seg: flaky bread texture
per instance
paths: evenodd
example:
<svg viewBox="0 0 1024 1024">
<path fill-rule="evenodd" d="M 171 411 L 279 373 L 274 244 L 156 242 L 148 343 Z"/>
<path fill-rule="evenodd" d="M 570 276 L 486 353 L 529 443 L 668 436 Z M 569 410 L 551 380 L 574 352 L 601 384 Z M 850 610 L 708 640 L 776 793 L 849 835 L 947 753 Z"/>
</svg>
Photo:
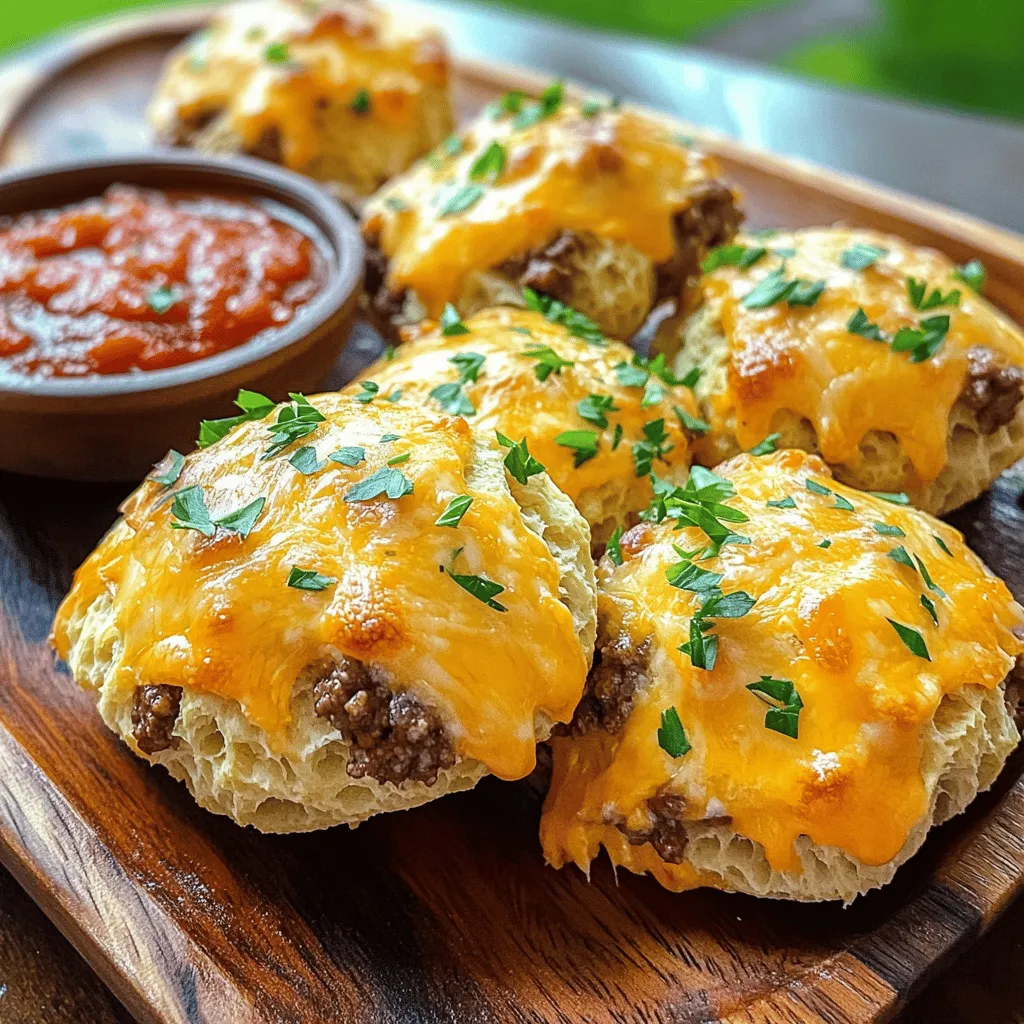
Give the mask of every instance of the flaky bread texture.
<svg viewBox="0 0 1024 1024">
<path fill-rule="evenodd" d="M 99 711 L 106 724 L 140 757 L 166 768 L 173 777 L 185 782 L 199 805 L 267 833 L 312 831 L 340 824 L 357 825 L 374 814 L 412 808 L 451 793 L 471 788 L 488 772 L 478 760 L 460 759 L 449 769 L 442 769 L 433 785 L 410 780 L 398 785 L 347 775 L 350 746 L 327 720 L 315 714 L 312 690 L 318 666 L 312 666 L 297 679 L 291 697 L 291 722 L 283 734 L 271 737 L 248 720 L 237 701 L 184 688 L 174 732 L 176 746 L 148 757 L 137 747 L 132 728 L 132 690 L 117 686 L 114 677 L 121 639 L 114 617 L 112 593 L 104 593 L 69 623 L 69 667 L 78 684 L 96 691 Z M 581 647 L 591 655 L 596 629 L 596 589 L 588 526 L 565 495 L 542 474 L 521 485 L 506 477 L 500 453 L 478 441 L 467 479 L 475 487 L 511 490 L 528 528 L 542 538 L 559 566 L 561 597 L 571 612 Z M 540 712 L 534 725 L 538 742 L 548 737 L 553 723 Z M 113 530 L 130 531 L 123 519 Z"/>
<path fill-rule="evenodd" d="M 989 789 L 1020 739 L 1005 699 L 1005 684 L 995 689 L 971 685 L 943 698 L 923 738 L 922 772 L 929 797 L 929 811 L 909 835 L 898 855 L 884 865 L 866 865 L 839 848 L 817 845 L 806 836 L 798 837 L 795 849 L 801 865 L 799 872 L 773 871 L 760 844 L 738 834 L 727 825 L 691 823 L 686 828 L 689 839 L 684 860 L 701 874 L 703 884 L 720 889 L 763 897 L 811 902 L 830 901 L 852 902 L 855 898 L 890 882 L 899 868 L 920 849 L 930 829 L 963 812 L 978 794 Z M 664 884 L 670 885 L 655 854 L 646 867 Z"/>
<path fill-rule="evenodd" d="M 900 440 L 890 433 L 870 430 L 860 442 L 858 464 L 829 464 L 837 480 L 862 490 L 909 493 L 917 507 L 939 516 L 953 510 L 981 495 L 1002 472 L 1024 457 L 1024 401 L 1019 405 L 1012 420 L 987 435 L 981 428 L 976 414 L 961 400 L 952 407 L 949 419 L 946 465 L 937 478 L 922 485 Z M 710 417 L 714 400 L 727 392 L 729 349 L 716 303 L 709 303 L 687 319 L 675 319 L 662 325 L 658 345 L 661 350 L 677 351 L 675 370 L 681 376 L 696 367 L 702 371 L 694 391 L 706 415 Z M 770 429 L 781 435 L 777 446 L 820 454 L 816 433 L 809 420 L 784 408 L 774 418 Z M 723 428 L 694 446 L 697 460 L 711 467 L 741 452 L 735 436 L 735 414 L 726 415 Z"/>
</svg>

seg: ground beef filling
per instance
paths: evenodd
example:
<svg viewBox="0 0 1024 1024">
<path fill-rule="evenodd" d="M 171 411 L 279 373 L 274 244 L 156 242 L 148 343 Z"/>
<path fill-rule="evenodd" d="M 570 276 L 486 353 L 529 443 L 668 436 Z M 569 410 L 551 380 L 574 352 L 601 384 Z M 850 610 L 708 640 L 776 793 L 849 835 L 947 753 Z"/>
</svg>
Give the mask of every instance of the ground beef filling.
<svg viewBox="0 0 1024 1024">
<path fill-rule="evenodd" d="M 179 712 L 182 691 L 180 687 L 169 685 L 143 685 L 135 689 L 131 714 L 132 733 L 140 750 L 148 756 L 175 747 L 177 740 L 172 734 Z"/>
<path fill-rule="evenodd" d="M 584 248 L 582 239 L 573 231 L 561 231 L 552 241 L 529 252 L 519 259 L 508 261 L 497 268 L 499 273 L 517 282 L 520 287 L 526 287 L 571 305 L 573 276 L 576 272 L 574 259 Z"/>
<path fill-rule="evenodd" d="M 1007 710 L 1013 718 L 1018 730 L 1024 729 L 1024 655 L 1018 657 L 1005 682 L 1004 694 Z"/>
<path fill-rule="evenodd" d="M 438 713 L 407 693 L 394 693 L 385 683 L 375 680 L 362 662 L 347 659 L 335 665 L 315 683 L 313 694 L 315 713 L 330 722 L 352 746 L 346 771 L 353 778 L 371 777 L 379 782 L 399 785 L 408 780 L 434 785 L 440 769 L 452 767 L 456 759 L 455 750 Z"/>
<path fill-rule="evenodd" d="M 972 346 L 968 352 L 968 365 L 966 381 L 959 400 L 975 413 L 981 431 L 986 435 L 991 434 L 1013 419 L 1024 392 L 1024 369 L 1006 364 L 1005 360 L 985 346 Z"/>
<path fill-rule="evenodd" d="M 622 635 L 614 641 L 599 642 L 583 696 L 569 726 L 556 726 L 556 734 L 578 736 L 600 727 L 612 735 L 621 732 L 632 711 L 634 695 L 647 684 L 647 643 L 637 648 L 628 636 Z"/>
<path fill-rule="evenodd" d="M 387 282 L 389 259 L 379 247 L 379 237 L 369 232 L 364 237 L 365 245 L 365 290 L 369 303 L 371 312 L 377 320 L 378 325 L 385 328 L 401 321 L 407 297 L 407 288 L 394 293 L 389 288 Z"/>
<path fill-rule="evenodd" d="M 686 805 L 684 798 L 676 794 L 662 793 L 649 799 L 647 805 L 650 816 L 650 826 L 643 830 L 629 830 L 623 822 L 616 826 L 625 836 L 631 845 L 638 846 L 649 843 L 664 861 L 671 864 L 681 864 L 683 860 L 688 840 L 684 820 Z"/>
</svg>

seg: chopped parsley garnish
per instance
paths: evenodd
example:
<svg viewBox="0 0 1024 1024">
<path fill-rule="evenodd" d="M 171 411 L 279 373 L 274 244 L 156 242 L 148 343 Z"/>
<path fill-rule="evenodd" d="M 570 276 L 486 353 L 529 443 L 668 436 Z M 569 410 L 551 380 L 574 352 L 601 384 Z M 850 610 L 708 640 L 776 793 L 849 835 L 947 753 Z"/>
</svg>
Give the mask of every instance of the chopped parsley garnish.
<svg viewBox="0 0 1024 1024">
<path fill-rule="evenodd" d="M 744 270 L 754 266 L 767 252 L 766 248 L 760 246 L 750 247 L 738 243 L 718 246 L 710 251 L 701 264 L 701 270 L 705 273 L 710 273 L 722 266 L 735 266 Z"/>
<path fill-rule="evenodd" d="M 287 44 L 283 42 L 278 41 L 269 43 L 264 50 L 264 58 L 267 62 L 276 64 L 289 62 L 289 50 Z"/>
<path fill-rule="evenodd" d="M 364 88 L 359 88 L 355 94 L 349 106 L 350 110 L 357 115 L 365 115 L 369 113 L 371 109 L 371 99 L 368 90 Z"/>
<path fill-rule="evenodd" d="M 494 140 L 489 145 L 476 159 L 470 167 L 469 176 L 472 181 L 479 181 L 488 179 L 493 183 L 500 175 L 505 166 L 506 158 L 506 149 L 500 142 Z"/>
<path fill-rule="evenodd" d="M 862 271 L 872 266 L 880 259 L 888 254 L 888 249 L 864 243 L 856 243 L 842 252 L 840 262 L 844 268 L 855 271 Z"/>
<path fill-rule="evenodd" d="M 620 542 L 623 531 L 621 525 L 617 525 L 607 543 L 607 554 L 614 565 L 619 566 L 623 565 L 623 559 Z"/>
<path fill-rule="evenodd" d="M 847 511 L 854 511 L 854 505 L 847 499 L 841 495 L 835 494 L 835 502 L 832 508 Z"/>
<path fill-rule="evenodd" d="M 602 428 L 606 428 L 608 424 L 607 413 L 620 411 L 614 404 L 614 399 L 612 395 L 592 394 L 577 403 L 576 411 L 582 418 Z"/>
<path fill-rule="evenodd" d="M 693 434 L 699 435 L 703 435 L 710 431 L 710 424 L 699 418 L 691 415 L 679 406 L 673 406 L 673 409 L 677 416 L 683 429 Z"/>
<path fill-rule="evenodd" d="M 360 446 L 345 446 L 332 453 L 329 457 L 330 460 L 349 467 L 354 467 L 365 460 L 365 449 Z"/>
<path fill-rule="evenodd" d="M 435 522 L 435 526 L 457 528 L 466 512 L 472 503 L 473 497 L 466 495 L 458 495 L 450 501 L 441 515 Z"/>
<path fill-rule="evenodd" d="M 878 325 L 870 321 L 862 307 L 858 307 L 857 311 L 853 314 L 847 324 L 847 330 L 851 333 L 869 340 L 885 342 L 886 338 Z"/>
<path fill-rule="evenodd" d="M 913 654 L 927 661 L 931 661 L 923 636 L 917 629 L 899 623 L 889 618 L 885 619 L 891 625 L 905 645 Z"/>
<path fill-rule="evenodd" d="M 449 187 L 438 194 L 439 199 L 438 214 L 441 218 L 461 213 L 472 207 L 484 195 L 484 189 L 480 185 L 474 183 L 455 187 Z"/>
<path fill-rule="evenodd" d="M 693 366 L 681 379 L 680 377 L 677 382 L 693 391 L 702 374 L 702 369 L 698 366 Z"/>
<path fill-rule="evenodd" d="M 540 97 L 539 101 L 522 103 L 520 108 L 513 122 L 513 127 L 518 130 L 524 129 L 532 126 L 556 113 L 562 102 L 564 89 L 562 81 L 555 81 L 545 88 Z"/>
<path fill-rule="evenodd" d="M 512 90 L 507 92 L 499 99 L 492 102 L 488 107 L 488 111 L 492 119 L 497 119 L 508 113 L 518 113 L 526 97 L 525 93 L 519 90 Z"/>
<path fill-rule="evenodd" d="M 588 99 L 581 105 L 581 112 L 584 117 L 591 118 L 597 115 L 603 109 L 603 104 L 599 101 L 595 99 Z"/>
<path fill-rule="evenodd" d="M 233 427 L 246 421 L 262 419 L 269 415 L 275 407 L 275 403 L 262 394 L 242 389 L 238 393 L 234 404 L 242 410 L 242 415 L 213 420 L 205 420 L 200 423 L 200 431 L 197 445 L 201 448 L 206 448 L 223 438 Z"/>
<path fill-rule="evenodd" d="M 816 304 L 827 283 L 823 280 L 813 282 L 802 279 L 786 280 L 784 268 L 780 267 L 763 278 L 743 300 L 743 305 L 749 309 L 762 309 L 770 307 L 784 300 L 791 306 L 812 306 Z"/>
<path fill-rule="evenodd" d="M 765 727 L 794 739 L 798 739 L 799 716 L 804 704 L 792 681 L 783 679 L 776 679 L 763 674 L 758 682 L 748 684 L 746 688 L 765 703 L 771 705 L 765 716 Z"/>
<path fill-rule="evenodd" d="M 605 339 L 598 325 L 578 311 L 549 296 L 539 294 L 529 287 L 523 287 L 522 294 L 526 308 L 542 314 L 548 321 L 562 326 L 573 336 L 592 344 L 601 345 L 605 344 Z"/>
<path fill-rule="evenodd" d="M 914 555 L 916 566 L 924 581 L 927 588 L 934 593 L 943 598 L 947 597 L 946 593 L 934 582 L 924 562 L 916 555 Z"/>
<path fill-rule="evenodd" d="M 304 475 L 310 475 L 316 473 L 321 469 L 323 464 L 318 460 L 315 448 L 311 446 L 303 446 L 296 451 L 288 460 L 291 465 L 297 470 Z"/>
<path fill-rule="evenodd" d="M 507 608 L 493 599 L 505 591 L 505 587 L 482 576 L 457 574 L 448 569 L 444 569 L 447 575 L 457 583 L 461 588 L 486 605 L 500 612 L 506 612 Z"/>
<path fill-rule="evenodd" d="M 393 361 L 396 358 L 397 350 L 396 346 L 392 344 L 387 344 L 382 353 L 382 357 L 384 361 L 389 362 Z"/>
<path fill-rule="evenodd" d="M 248 536 L 266 503 L 266 497 L 260 497 L 238 510 L 213 520 L 214 524 L 237 533 L 244 539 Z"/>
<path fill-rule="evenodd" d="M 320 423 L 325 422 L 325 418 L 302 394 L 290 393 L 290 403 L 281 407 L 271 433 L 271 447 L 266 450 L 261 457 L 261 462 L 279 454 L 291 444 L 315 431 Z"/>
<path fill-rule="evenodd" d="M 905 548 L 901 545 L 891 550 L 888 554 L 889 558 L 898 563 L 906 566 L 912 569 L 916 569 L 914 562 Z"/>
<path fill-rule="evenodd" d="M 942 538 L 937 535 L 933 535 L 933 537 L 940 548 L 944 553 L 952 557 L 952 552 L 943 540 Z"/>
<path fill-rule="evenodd" d="M 380 385 L 373 381 L 359 381 L 359 386 L 361 390 L 359 394 L 355 395 L 355 400 L 363 404 L 367 404 L 373 401 L 379 393 Z"/>
<path fill-rule="evenodd" d="M 621 423 L 616 423 L 613 434 L 613 438 L 611 446 L 612 451 L 616 450 L 621 442 L 624 434 L 624 431 Z"/>
<path fill-rule="evenodd" d="M 880 522 L 876 522 L 872 524 L 875 531 L 881 535 L 902 538 L 906 536 L 905 532 L 897 526 L 892 525 Z"/>
<path fill-rule="evenodd" d="M 707 632 L 714 627 L 716 618 L 740 618 L 747 614 L 755 603 L 755 599 L 742 590 L 723 595 L 716 586 L 706 592 L 699 609 L 691 618 L 688 641 L 679 646 L 678 650 L 688 655 L 694 667 L 712 671 L 717 660 L 718 636 Z"/>
<path fill-rule="evenodd" d="M 159 315 L 165 315 L 182 297 L 175 287 L 163 285 L 150 290 L 147 299 L 149 306 Z"/>
<path fill-rule="evenodd" d="M 385 207 L 395 212 L 402 212 L 409 209 L 408 203 L 402 198 L 395 196 L 388 196 L 382 201 Z M 394 345 L 390 345 L 386 348 L 394 349 Z"/>
<path fill-rule="evenodd" d="M 387 466 L 394 466 L 403 464 L 411 459 L 411 453 L 407 452 L 400 454 L 387 461 Z"/>
<path fill-rule="evenodd" d="M 455 306 L 449 302 L 445 306 L 439 321 L 441 335 L 448 337 L 469 334 L 470 330 L 465 324 Z"/>
<path fill-rule="evenodd" d="M 478 353 L 469 351 L 457 353 L 448 360 L 460 371 L 460 383 L 475 382 L 478 378 L 486 357 Z"/>
<path fill-rule="evenodd" d="M 351 487 L 342 497 L 347 502 L 369 501 L 382 496 L 395 500 L 413 492 L 413 483 L 400 470 L 389 467 L 382 467 L 369 477 Z"/>
<path fill-rule="evenodd" d="M 659 746 L 670 756 L 674 758 L 682 757 L 691 750 L 691 745 L 687 738 L 676 708 L 673 706 L 662 712 L 661 717 L 661 724 L 657 731 L 657 738 Z"/>
<path fill-rule="evenodd" d="M 379 442 L 381 444 L 387 444 L 400 439 L 400 435 L 392 433 L 385 433 L 380 437 Z"/>
<path fill-rule="evenodd" d="M 985 266 L 977 259 L 971 261 L 954 271 L 953 276 L 967 285 L 974 291 L 980 294 L 984 288 L 986 277 Z"/>
<path fill-rule="evenodd" d="M 243 539 L 248 536 L 265 505 L 267 499 L 261 496 L 242 508 L 217 518 L 211 518 L 201 486 L 195 485 L 177 493 L 171 506 L 171 515 L 176 521 L 171 523 L 172 529 L 188 529 L 195 530 L 208 537 L 213 535 L 217 526 L 239 534 Z"/>
<path fill-rule="evenodd" d="M 644 393 L 641 399 L 641 408 L 646 409 L 661 402 L 664 397 L 664 391 L 655 378 L 649 377 L 644 388 Z"/>
<path fill-rule="evenodd" d="M 526 437 L 515 443 L 500 432 L 496 432 L 498 443 L 509 450 L 503 461 L 507 471 L 521 484 L 525 485 L 529 477 L 546 471 L 545 467 L 529 453 Z"/>
<path fill-rule="evenodd" d="M 946 315 L 939 315 L 921 320 L 918 329 L 902 328 L 894 336 L 891 348 L 895 351 L 910 351 L 911 361 L 915 363 L 922 362 L 934 355 L 943 344 L 950 326 L 950 317 Z"/>
<path fill-rule="evenodd" d="M 909 505 L 909 499 L 908 495 L 902 492 L 895 493 L 887 492 L 868 492 L 872 496 L 895 505 L 905 506 Z"/>
<path fill-rule="evenodd" d="M 556 436 L 555 443 L 559 445 L 574 450 L 574 467 L 578 468 L 586 462 L 596 457 L 598 453 L 598 447 L 599 437 L 597 432 L 589 430 L 567 430 Z"/>
<path fill-rule="evenodd" d="M 826 538 L 821 541 L 816 547 L 823 549 L 827 549 L 831 547 L 832 543 L 831 539 Z"/>
<path fill-rule="evenodd" d="M 644 439 L 636 442 L 632 447 L 632 452 L 637 478 L 650 474 L 653 463 L 656 459 L 664 461 L 665 456 L 675 447 L 668 442 L 668 435 L 664 428 L 665 419 L 658 419 L 644 424 L 642 428 Z"/>
<path fill-rule="evenodd" d="M 476 408 L 462 389 L 466 384 L 477 380 L 486 357 L 478 353 L 470 352 L 460 352 L 448 359 L 459 371 L 458 381 L 444 383 L 433 388 L 429 393 L 430 397 L 436 400 L 446 412 L 454 415 L 471 416 L 475 414 Z"/>
<path fill-rule="evenodd" d="M 921 311 L 925 311 L 944 306 L 958 306 L 961 298 L 961 292 L 957 289 L 953 289 L 944 295 L 940 287 L 933 288 L 929 294 L 927 281 L 921 280 L 911 276 L 906 281 L 908 296 L 914 309 Z"/>
<path fill-rule="evenodd" d="M 931 618 L 935 626 L 939 626 L 939 620 L 936 607 L 933 601 L 926 595 L 922 594 L 920 597 L 920 602 Z"/>
<path fill-rule="evenodd" d="M 153 468 L 157 469 L 169 459 L 169 466 L 157 475 L 150 475 L 148 479 L 165 487 L 171 486 L 179 479 L 185 463 L 185 457 L 173 448 L 164 459 Z"/>
<path fill-rule="evenodd" d="M 805 486 L 807 490 L 813 493 L 824 496 L 832 495 L 833 493 L 829 488 L 824 486 L 809 478 L 805 479 Z"/>
<path fill-rule="evenodd" d="M 774 453 L 777 449 L 777 444 L 781 437 L 781 433 L 776 432 L 770 434 L 750 450 L 750 454 L 756 456 L 762 456 Z"/>
<path fill-rule="evenodd" d="M 560 375 L 562 369 L 574 365 L 574 361 L 561 358 L 550 346 L 532 345 L 523 350 L 523 355 L 536 361 L 533 369 L 537 380 L 543 382 L 553 373 Z"/>
<path fill-rule="evenodd" d="M 795 500 L 792 496 L 786 496 L 785 498 L 776 500 L 768 500 L 766 503 L 768 507 L 783 509 L 796 508 L 797 506 Z"/>
<path fill-rule="evenodd" d="M 640 517 L 648 521 L 659 522 L 671 517 L 677 521 L 677 530 L 693 525 L 704 531 L 712 542 L 704 557 L 714 557 L 726 543 L 749 543 L 749 539 L 732 531 L 725 523 L 746 523 L 749 517 L 740 510 L 723 503 L 736 494 L 731 482 L 700 466 L 693 466 L 685 486 L 676 488 L 652 473 L 652 484 L 656 497 Z"/>
<path fill-rule="evenodd" d="M 337 583 L 337 579 L 319 573 L 314 570 L 301 568 L 293 565 L 287 580 L 287 586 L 296 589 L 315 592 L 322 591 Z"/>
<path fill-rule="evenodd" d="M 613 368 L 618 382 L 621 386 L 629 388 L 644 388 L 651 374 L 643 362 L 642 357 L 634 355 L 632 363 L 620 362 Z"/>
</svg>

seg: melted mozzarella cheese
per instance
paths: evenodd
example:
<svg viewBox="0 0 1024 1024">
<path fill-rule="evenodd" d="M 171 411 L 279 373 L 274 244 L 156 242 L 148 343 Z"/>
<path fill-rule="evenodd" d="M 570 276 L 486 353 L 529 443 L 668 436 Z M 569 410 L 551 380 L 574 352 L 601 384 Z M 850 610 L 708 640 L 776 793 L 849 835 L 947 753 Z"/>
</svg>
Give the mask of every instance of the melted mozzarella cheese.
<svg viewBox="0 0 1024 1024">
<path fill-rule="evenodd" d="M 617 568 L 605 557 L 599 569 L 599 618 L 608 637 L 626 636 L 635 647 L 650 643 L 649 684 L 636 695 L 633 713 L 619 736 L 596 729 L 580 738 L 555 740 L 555 773 L 540 832 L 547 859 L 558 867 L 571 860 L 585 870 L 603 844 L 615 862 L 636 871 L 651 871 L 670 889 L 687 888 L 701 883 L 693 867 L 664 863 L 650 845 L 631 846 L 615 822 L 642 831 L 650 826 L 646 802 L 664 788 L 685 798 L 687 820 L 729 815 L 735 832 L 760 844 L 773 870 L 800 870 L 793 843 L 801 836 L 842 849 L 867 865 L 885 864 L 896 855 L 929 808 L 922 768 L 922 738 L 944 696 L 970 684 L 994 688 L 1004 680 L 1024 646 L 1012 630 L 1024 623 L 1024 610 L 966 547 L 960 534 L 942 522 L 831 482 L 820 459 L 793 450 L 765 457 L 740 456 L 721 468 L 738 493 L 727 503 L 746 512 L 750 521 L 735 526 L 751 543 L 729 545 L 702 566 L 724 575 L 721 591 L 746 590 L 757 602 L 743 618 L 715 620 L 719 656 L 712 672 L 694 668 L 679 646 L 686 642 L 698 595 L 669 586 L 665 570 L 680 560 L 672 545 L 691 552 L 707 542 L 694 526 L 677 532 L 671 522 L 649 527 L 623 544 L 624 564 Z M 797 739 L 765 728 L 766 705 L 746 688 L 765 675 L 792 681 L 803 702 Z M 661 714 L 675 706 L 693 749 L 674 759 L 658 745 Z M 945 598 L 927 588 L 921 573 L 888 557 L 898 544 L 921 559 Z M 932 660 L 912 654 L 887 619 L 919 630 Z M 854 511 L 834 507 L 836 498 L 807 491 L 808 477 L 852 502 Z M 875 522 L 900 527 L 905 538 L 879 535 Z M 935 626 L 921 602 L 922 594 L 933 599 L 940 623 Z M 797 505 L 791 509 L 768 508 L 765 502 L 791 496 Z"/>
<path fill-rule="evenodd" d="M 565 101 L 555 113 L 526 128 L 516 128 L 513 115 L 493 119 L 486 113 L 461 134 L 459 151 L 454 155 L 439 151 L 390 183 L 368 205 L 364 223 L 389 260 L 389 285 L 395 293 L 407 287 L 415 291 L 431 316 L 439 316 L 445 302 L 454 299 L 470 272 L 493 268 L 550 240 L 560 230 L 586 232 L 629 244 L 658 264 L 674 254 L 673 216 L 691 205 L 697 187 L 717 174 L 717 160 L 676 141 L 660 126 L 631 111 L 605 110 L 589 118 Z M 480 178 L 481 196 L 462 212 L 444 213 L 443 204 L 460 186 L 473 187 L 471 168 L 494 142 L 505 148 L 505 165 L 496 180 Z"/>
<path fill-rule="evenodd" d="M 293 0 L 246 0 L 228 5 L 213 18 L 210 28 L 192 39 L 172 60 L 153 102 L 150 116 L 157 126 L 201 120 L 204 114 L 226 114 L 228 123 L 247 148 L 256 147 L 267 128 L 278 130 L 284 164 L 295 169 L 306 169 L 322 147 L 322 129 L 317 120 L 318 103 L 349 105 L 365 90 L 374 121 L 383 130 L 407 127 L 423 114 L 421 95 L 426 88 L 446 88 L 448 74 L 444 43 L 437 33 L 414 23 L 399 22 L 387 11 L 369 4 L 333 0 L 330 4 L 304 3 Z M 267 59 L 272 47 L 276 47 L 282 59 Z"/>
<path fill-rule="evenodd" d="M 954 276 L 955 266 L 939 254 L 881 234 L 841 229 L 814 229 L 760 240 L 744 239 L 745 245 L 766 245 L 770 252 L 747 271 L 725 266 L 704 277 L 704 300 L 718 310 L 729 349 L 727 392 L 712 401 L 714 430 L 733 429 L 741 449 L 751 447 L 769 432 L 775 414 L 786 409 L 806 418 L 816 431 L 821 456 L 830 464 L 858 465 L 860 444 L 871 430 L 896 435 L 921 482 L 934 481 L 946 464 L 950 412 L 964 385 L 969 348 L 982 345 L 1007 358 L 1012 365 L 1024 365 L 1024 336 L 1011 322 Z M 917 328 L 922 319 L 949 314 L 951 328 L 935 356 L 915 364 L 908 353 L 893 351 L 890 345 L 852 334 L 846 326 L 859 307 L 889 340 L 902 328 Z M 765 309 L 747 309 L 742 301 L 759 282 L 784 264 L 786 277 L 825 282 L 825 288 L 814 307 L 792 307 L 783 301 Z M 910 276 L 928 283 L 928 290 L 961 291 L 960 304 L 921 311 L 912 306 L 906 285 Z M 858 271 L 842 267 L 841 253 L 858 242 L 887 250 L 872 267 Z"/>
<path fill-rule="evenodd" d="M 643 425 L 663 418 L 667 437 L 665 458 L 654 462 L 654 471 L 663 475 L 671 468 L 689 467 L 689 443 L 675 408 L 697 417 L 696 402 L 689 388 L 666 385 L 654 376 L 647 400 L 662 396 L 644 408 L 645 387 L 624 387 L 617 379 L 615 366 L 631 362 L 634 352 L 621 343 L 589 344 L 534 312 L 501 307 L 478 314 L 465 321 L 470 333 L 446 337 L 429 328 L 423 338 L 402 344 L 393 360 L 370 367 L 362 377 L 377 382 L 384 394 L 400 389 L 403 403 L 411 400 L 437 413 L 442 407 L 430 393 L 438 386 L 460 380 L 460 371 L 450 360 L 462 353 L 475 353 L 484 357 L 477 381 L 463 383 L 462 391 L 476 409 L 470 417 L 473 427 L 492 437 L 497 430 L 516 441 L 526 436 L 531 454 L 542 463 L 557 486 L 576 502 L 582 492 L 614 484 L 630 493 L 629 507 L 640 512 L 652 498 L 649 476 L 637 477 L 632 454 L 633 443 L 643 440 Z M 573 449 L 557 444 L 555 438 L 565 431 L 590 430 L 598 435 L 597 455 L 576 467 Z M 607 412 L 608 427 L 602 428 L 578 415 L 577 404 L 594 394 L 611 396 L 616 410 Z M 547 347 L 572 364 L 540 381 L 534 371 L 539 362 L 524 353 L 527 348 Z M 622 438 L 613 451 L 616 424 L 622 427 Z"/>
<path fill-rule="evenodd" d="M 559 591 L 559 567 L 542 540 L 528 527 L 508 487 L 475 475 L 475 442 L 463 419 L 431 419 L 379 399 L 367 406 L 340 395 L 320 395 L 311 400 L 328 421 L 282 455 L 262 461 L 271 433 L 270 420 L 245 423 L 210 448 L 190 455 L 175 490 L 200 483 L 213 518 L 265 496 L 267 504 L 247 539 L 219 529 L 213 537 L 172 528 L 170 492 L 151 481 L 144 484 L 123 507 L 126 527 L 112 532 L 77 572 L 74 587 L 56 617 L 55 642 L 62 657 L 69 652 L 67 624 L 107 590 L 113 598 L 115 625 L 123 638 L 116 652 L 115 685 L 129 689 L 148 683 L 169 684 L 237 700 L 250 720 L 274 738 L 288 722 L 293 685 L 303 669 L 337 652 L 384 669 L 395 691 L 409 690 L 444 715 L 462 755 L 478 759 L 500 778 L 521 778 L 535 762 L 535 721 L 539 711 L 559 722 L 570 718 L 582 691 L 588 660 Z M 406 497 L 355 502 L 342 500 L 347 490 L 407 451 L 411 458 L 398 466 L 415 488 Z M 494 610 L 460 587 L 444 570 L 487 577 L 506 588 L 497 598 L 507 611 Z M 321 593 L 289 588 L 285 583 L 294 565 L 338 580 Z M 474 499 L 457 529 L 433 525 L 452 498 L 463 493 Z M 313 445 L 324 468 L 302 475 L 287 460 L 300 445 Z M 341 447 L 364 446 L 365 460 L 352 469 L 327 458 Z M 399 440 L 380 442 L 385 433 L 399 434 Z"/>
</svg>

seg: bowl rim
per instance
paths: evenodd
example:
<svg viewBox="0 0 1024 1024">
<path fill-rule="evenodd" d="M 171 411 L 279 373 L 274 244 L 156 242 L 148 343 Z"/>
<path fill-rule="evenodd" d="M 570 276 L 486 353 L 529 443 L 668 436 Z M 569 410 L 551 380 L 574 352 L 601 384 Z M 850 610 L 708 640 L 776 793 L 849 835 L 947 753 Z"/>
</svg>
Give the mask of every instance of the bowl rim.
<svg viewBox="0 0 1024 1024">
<path fill-rule="evenodd" d="M 142 150 L 130 153 L 64 160 L 41 166 L 35 165 L 0 173 L 0 207 L 6 191 L 31 181 L 110 169 L 109 182 L 96 190 L 85 190 L 96 195 L 115 183 L 133 184 L 132 176 L 145 168 L 168 171 L 166 184 L 150 183 L 143 187 L 174 189 L 173 171 L 208 172 L 220 179 L 210 193 L 229 191 L 232 178 L 247 192 L 292 207 L 312 221 L 327 239 L 333 253 L 325 284 L 291 321 L 278 327 L 264 330 L 246 342 L 215 355 L 163 369 L 115 374 L 43 378 L 14 374 L 0 375 L 0 395 L 80 399 L 161 391 L 235 372 L 303 341 L 339 315 L 361 283 L 364 269 L 364 243 L 356 220 L 326 189 L 294 172 L 260 160 L 242 156 L 212 156 L 189 151 Z M 201 184 L 189 190 L 202 191 Z"/>
</svg>

